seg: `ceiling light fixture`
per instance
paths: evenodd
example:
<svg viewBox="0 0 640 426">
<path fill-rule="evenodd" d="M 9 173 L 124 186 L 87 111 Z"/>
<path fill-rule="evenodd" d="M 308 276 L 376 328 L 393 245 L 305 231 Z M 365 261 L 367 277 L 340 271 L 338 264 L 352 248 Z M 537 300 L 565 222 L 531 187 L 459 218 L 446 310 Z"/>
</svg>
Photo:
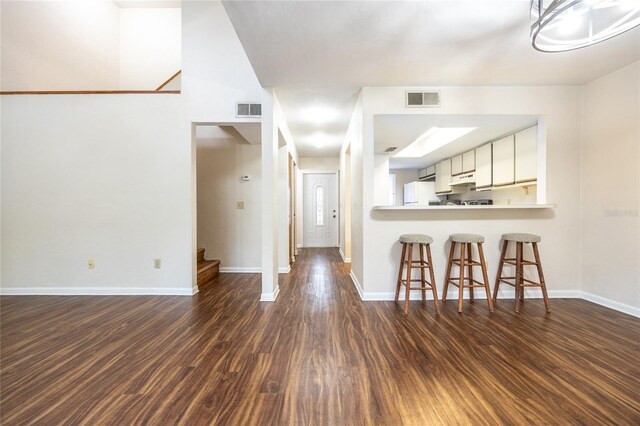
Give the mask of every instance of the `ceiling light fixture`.
<svg viewBox="0 0 640 426">
<path fill-rule="evenodd" d="M 324 133 L 320 132 L 316 132 L 307 138 L 307 141 L 311 144 L 317 148 L 322 148 L 328 145 L 328 144 L 330 137 Z"/>
<path fill-rule="evenodd" d="M 397 158 L 420 158 L 428 154 L 445 145 L 454 141 L 476 129 L 478 127 L 446 128 L 433 127 L 419 137 L 413 142 L 398 153 L 392 157 Z"/>
<path fill-rule="evenodd" d="M 336 121 L 339 117 L 339 113 L 336 109 L 320 105 L 316 105 L 307 108 L 302 111 L 302 116 L 305 121 L 312 122 L 318 124 L 324 124 Z"/>
<path fill-rule="evenodd" d="M 532 44 L 535 49 L 544 52 L 559 52 L 573 50 L 589 46 L 607 40 L 640 25 L 640 0 L 531 0 L 530 14 L 532 23 L 530 35 Z"/>
</svg>

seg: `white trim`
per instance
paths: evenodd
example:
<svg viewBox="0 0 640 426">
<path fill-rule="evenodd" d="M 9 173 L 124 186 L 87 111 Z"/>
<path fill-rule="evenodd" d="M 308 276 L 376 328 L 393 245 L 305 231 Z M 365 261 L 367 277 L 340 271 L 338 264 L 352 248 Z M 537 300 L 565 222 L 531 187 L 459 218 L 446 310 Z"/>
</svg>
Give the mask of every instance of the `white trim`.
<svg viewBox="0 0 640 426">
<path fill-rule="evenodd" d="M 583 299 L 602 306 L 640 318 L 640 308 L 621 303 L 613 300 L 609 299 L 590 293 L 584 292 L 583 290 L 582 295 Z"/>
<path fill-rule="evenodd" d="M 395 293 L 381 292 L 366 292 L 360 295 L 363 301 L 391 301 L 395 300 Z M 549 298 L 582 298 L 582 292 L 575 290 L 553 290 L 548 292 Z M 511 289 L 501 290 L 499 290 L 498 299 L 515 299 L 515 290 Z M 543 294 L 539 291 L 527 289 L 525 292 L 525 299 L 541 299 Z M 450 289 L 447 294 L 447 301 L 457 300 L 458 296 L 458 291 L 456 287 L 452 290 Z M 412 289 L 410 296 L 410 300 L 421 300 L 421 292 Z M 476 290 L 475 295 L 475 299 L 486 299 L 486 293 L 480 290 Z M 427 300 L 433 300 L 432 292 L 427 291 Z M 400 293 L 400 300 L 404 300 L 404 286 Z M 462 299 L 468 300 L 468 292 L 466 289 Z M 442 296 L 440 292 L 438 295 L 441 300 Z"/>
<path fill-rule="evenodd" d="M 262 272 L 261 267 L 220 267 L 219 270 L 220 273 L 240 273 L 244 274 L 255 273 L 260 273 Z"/>
<path fill-rule="evenodd" d="M 341 248 L 339 246 L 339 252 L 342 258 L 344 263 L 351 263 L 351 258 L 346 258 Z"/>
<path fill-rule="evenodd" d="M 124 296 L 147 295 L 163 295 L 186 296 L 192 296 L 198 292 L 197 286 L 190 288 L 137 287 L 23 287 L 19 288 L 15 287 L 4 287 L 0 288 L 0 295 L 5 296 L 39 295 L 54 296 L 103 296 L 120 295 Z"/>
<path fill-rule="evenodd" d="M 335 174 L 337 175 L 339 170 L 337 169 L 299 169 L 299 172 L 304 175 L 305 174 Z"/>
<path fill-rule="evenodd" d="M 279 286 L 277 286 L 274 291 L 273 293 L 262 293 L 261 296 L 260 301 L 263 302 L 274 302 L 276 299 L 280 291 Z"/>
<path fill-rule="evenodd" d="M 235 274 L 233 273 L 244 274 L 261 273 L 262 271 L 261 267 L 220 267 L 219 270 L 220 273 L 228 273 Z M 284 274 L 290 273 L 292 267 L 289 266 L 285 267 L 278 267 L 278 273 L 286 273 Z"/>
<path fill-rule="evenodd" d="M 352 281 L 356 288 L 361 300 L 367 300 L 369 299 L 365 299 L 365 294 L 358 280 L 353 271 L 352 269 L 350 272 L 350 276 Z M 390 299 L 393 300 L 395 299 Z"/>
</svg>

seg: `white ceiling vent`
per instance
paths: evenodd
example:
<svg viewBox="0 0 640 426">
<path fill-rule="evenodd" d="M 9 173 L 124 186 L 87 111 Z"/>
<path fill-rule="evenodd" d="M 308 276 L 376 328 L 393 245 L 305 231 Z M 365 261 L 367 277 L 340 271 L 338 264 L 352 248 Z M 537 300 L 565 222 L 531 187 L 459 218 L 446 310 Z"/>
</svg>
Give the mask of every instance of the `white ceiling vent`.
<svg viewBox="0 0 640 426">
<path fill-rule="evenodd" d="M 242 117 L 246 118 L 261 117 L 261 103 L 241 102 L 236 102 L 236 117 Z"/>
<path fill-rule="evenodd" d="M 406 107 L 410 108 L 417 107 L 440 107 L 440 91 L 430 91 L 426 92 L 410 91 L 406 91 L 405 99 L 405 103 Z"/>
</svg>

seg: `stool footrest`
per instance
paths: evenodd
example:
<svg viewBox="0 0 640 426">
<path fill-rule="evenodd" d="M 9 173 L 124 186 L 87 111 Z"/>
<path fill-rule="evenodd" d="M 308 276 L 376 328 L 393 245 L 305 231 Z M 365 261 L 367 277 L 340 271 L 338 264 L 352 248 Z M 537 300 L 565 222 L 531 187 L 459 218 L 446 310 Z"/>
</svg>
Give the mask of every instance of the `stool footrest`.
<svg viewBox="0 0 640 426">
<path fill-rule="evenodd" d="M 519 286 L 523 287 L 542 287 L 542 283 L 535 282 L 530 280 L 526 279 L 523 278 L 523 281 L 529 284 L 524 284 L 524 283 Z M 515 281 L 515 277 L 503 277 L 498 280 L 501 282 L 515 287 L 516 283 L 515 282 L 507 281 L 508 279 L 513 280 Z"/>
<path fill-rule="evenodd" d="M 476 284 L 463 284 L 463 288 L 483 288 L 487 285 L 483 283 L 476 280 L 472 281 Z M 457 281 L 454 281 L 455 278 L 453 278 L 449 280 L 449 283 L 456 286 L 457 287 L 459 287 L 459 277 Z M 467 280 L 467 278 L 464 279 Z"/>
<path fill-rule="evenodd" d="M 504 259 L 504 263 L 506 264 L 509 264 L 515 266 L 516 264 L 516 259 L 508 258 L 510 259 Z M 533 261 L 523 259 L 522 261 L 522 265 L 529 265 L 534 266 L 532 265 L 537 265 L 537 263 Z"/>
<path fill-rule="evenodd" d="M 428 286 L 422 287 L 411 287 L 410 283 L 409 285 L 409 289 L 412 290 L 430 290 L 434 288 L 430 282 L 423 282 Z M 401 285 L 402 285 L 406 287 L 407 285 L 406 280 L 402 280 L 400 281 Z M 411 280 L 411 282 L 415 282 L 416 280 Z M 417 280 L 417 281 L 421 281 L 422 280 Z"/>
<path fill-rule="evenodd" d="M 481 263 L 477 261 L 471 261 L 465 260 L 464 265 L 465 266 L 482 266 L 482 263 Z M 453 258 L 452 263 L 457 265 L 460 266 L 460 259 L 454 259 Z"/>
</svg>

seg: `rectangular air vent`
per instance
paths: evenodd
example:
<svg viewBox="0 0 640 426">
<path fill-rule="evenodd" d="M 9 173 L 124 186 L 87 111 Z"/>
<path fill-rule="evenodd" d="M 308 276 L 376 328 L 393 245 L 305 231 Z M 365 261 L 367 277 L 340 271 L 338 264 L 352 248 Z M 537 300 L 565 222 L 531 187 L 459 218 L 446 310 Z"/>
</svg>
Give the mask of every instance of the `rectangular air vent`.
<svg viewBox="0 0 640 426">
<path fill-rule="evenodd" d="M 236 117 L 246 117 L 250 118 L 257 117 L 261 117 L 261 103 L 241 102 L 237 102 L 236 105 Z"/>
<path fill-rule="evenodd" d="M 414 91 L 406 91 L 405 102 L 406 107 L 440 107 L 440 91 L 432 91 L 422 92 Z"/>
<path fill-rule="evenodd" d="M 389 147 L 383 152 L 388 153 L 390 153 L 395 151 L 398 148 L 394 146 L 391 147 Z"/>
</svg>

